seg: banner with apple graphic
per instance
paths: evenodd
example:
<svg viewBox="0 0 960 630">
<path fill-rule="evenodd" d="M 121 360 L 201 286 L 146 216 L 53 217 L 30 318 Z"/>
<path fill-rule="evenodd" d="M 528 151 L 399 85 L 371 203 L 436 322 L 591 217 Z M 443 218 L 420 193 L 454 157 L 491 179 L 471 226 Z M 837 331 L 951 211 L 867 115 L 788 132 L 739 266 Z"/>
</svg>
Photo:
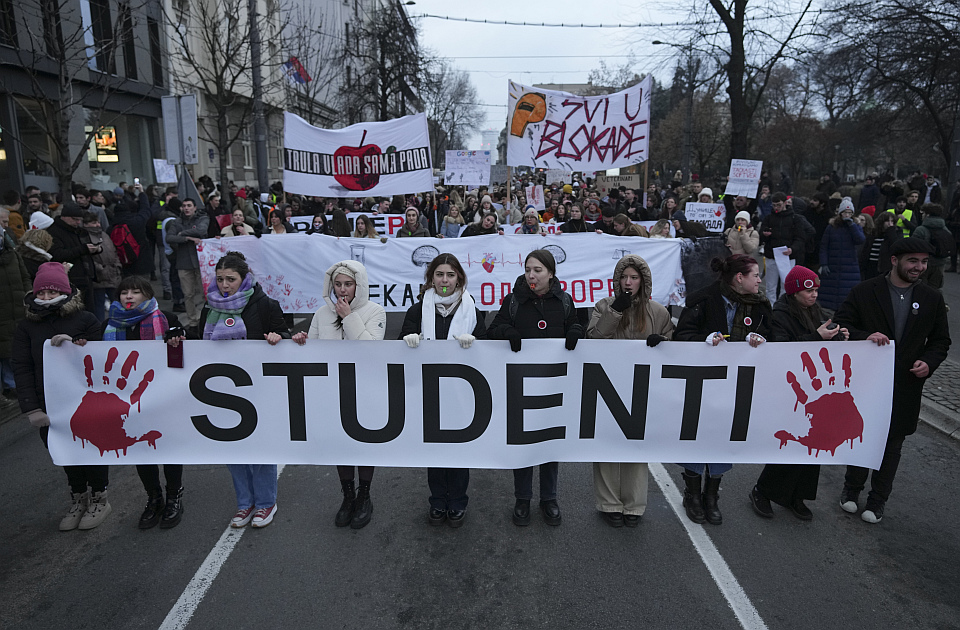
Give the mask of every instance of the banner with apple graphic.
<svg viewBox="0 0 960 630">
<path fill-rule="evenodd" d="M 318 128 L 296 115 L 284 112 L 284 189 L 289 193 L 329 197 L 380 196 L 415 193 L 433 190 L 433 172 L 426 115 L 422 113 L 382 122 L 366 122 L 335 130 Z"/>
</svg>

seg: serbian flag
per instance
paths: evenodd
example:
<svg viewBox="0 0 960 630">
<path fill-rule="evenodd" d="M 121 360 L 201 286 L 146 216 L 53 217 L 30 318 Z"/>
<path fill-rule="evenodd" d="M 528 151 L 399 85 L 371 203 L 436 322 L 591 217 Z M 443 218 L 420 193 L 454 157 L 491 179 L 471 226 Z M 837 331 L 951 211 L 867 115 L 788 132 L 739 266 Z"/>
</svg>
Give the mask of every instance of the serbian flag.
<svg viewBox="0 0 960 630">
<path fill-rule="evenodd" d="M 291 56 L 287 62 L 282 65 L 287 76 L 291 83 L 298 84 L 305 84 L 312 80 L 311 78 L 296 56 Z"/>
</svg>

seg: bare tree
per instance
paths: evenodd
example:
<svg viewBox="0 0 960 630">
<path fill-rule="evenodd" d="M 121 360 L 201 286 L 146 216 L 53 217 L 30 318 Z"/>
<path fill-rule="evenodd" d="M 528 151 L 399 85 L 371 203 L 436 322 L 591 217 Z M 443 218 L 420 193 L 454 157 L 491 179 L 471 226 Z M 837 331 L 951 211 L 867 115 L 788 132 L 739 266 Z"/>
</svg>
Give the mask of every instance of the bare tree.
<svg viewBox="0 0 960 630">
<path fill-rule="evenodd" d="M 16 56 L 29 81 L 28 89 L 0 82 L 0 91 L 12 93 L 20 108 L 42 132 L 52 147 L 52 158 L 48 165 L 57 178 L 59 191 L 65 199 L 70 198 L 73 176 L 87 158 L 88 148 L 100 129 L 126 114 L 142 102 L 142 98 L 121 111 L 109 111 L 107 107 L 117 93 L 125 90 L 126 80 L 116 76 L 117 51 L 122 44 L 131 40 L 133 25 L 132 13 L 142 6 L 123 2 L 112 21 L 104 14 L 97 14 L 95 23 L 87 23 L 77 4 L 64 0 L 27 0 L 19 4 L 20 21 L 17 28 L 18 44 L 15 48 Z M 71 132 L 79 123 L 92 128 L 84 133 L 83 143 L 71 145 Z M 40 104 L 40 114 L 35 113 L 16 95 L 25 93 Z M 56 80 L 56 90 L 48 89 L 50 77 Z M 30 147 L 20 142 L 23 149 L 32 152 Z"/>
<path fill-rule="evenodd" d="M 297 114 L 311 124 L 318 126 L 329 126 L 338 121 L 340 112 L 327 105 L 335 102 L 337 86 L 342 78 L 343 68 L 337 62 L 343 48 L 343 42 L 332 31 L 337 26 L 329 22 L 326 15 L 313 4 L 298 4 L 291 12 L 289 23 L 283 34 L 284 59 L 295 57 L 302 65 L 310 78 L 304 83 L 288 83 L 285 88 L 287 110 Z"/>
<path fill-rule="evenodd" d="M 471 82 L 468 73 L 455 68 L 446 61 L 440 60 L 430 64 L 431 68 L 424 75 L 420 93 L 429 125 L 431 148 L 435 167 L 441 168 L 445 150 L 466 148 L 466 142 L 470 135 L 480 130 L 485 120 L 485 115 L 479 103 L 476 89 Z"/>
<path fill-rule="evenodd" d="M 419 87 L 426 67 L 425 56 L 419 45 L 417 28 L 407 17 L 399 3 L 389 2 L 372 10 L 367 19 L 348 32 L 339 65 L 343 68 L 346 79 L 340 93 L 341 109 L 346 113 L 348 125 L 370 119 L 383 121 L 408 114 L 408 105 L 415 111 L 420 107 Z"/>
</svg>

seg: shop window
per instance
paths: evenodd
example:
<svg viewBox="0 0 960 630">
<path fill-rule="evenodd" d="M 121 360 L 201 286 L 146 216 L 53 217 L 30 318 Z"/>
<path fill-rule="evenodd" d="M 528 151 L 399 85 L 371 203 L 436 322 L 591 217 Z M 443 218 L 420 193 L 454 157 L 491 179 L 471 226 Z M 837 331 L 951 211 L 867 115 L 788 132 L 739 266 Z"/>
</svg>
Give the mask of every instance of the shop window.
<svg viewBox="0 0 960 630">
<path fill-rule="evenodd" d="M 16 20 L 13 7 L 13 0 L 0 0 L 0 45 L 18 48 L 18 43 L 16 29 Z"/>
<path fill-rule="evenodd" d="M 54 176 L 52 165 L 55 156 L 50 138 L 41 121 L 52 120 L 38 101 L 17 98 L 15 102 L 17 125 L 23 158 L 23 170 L 25 175 Z"/>
</svg>

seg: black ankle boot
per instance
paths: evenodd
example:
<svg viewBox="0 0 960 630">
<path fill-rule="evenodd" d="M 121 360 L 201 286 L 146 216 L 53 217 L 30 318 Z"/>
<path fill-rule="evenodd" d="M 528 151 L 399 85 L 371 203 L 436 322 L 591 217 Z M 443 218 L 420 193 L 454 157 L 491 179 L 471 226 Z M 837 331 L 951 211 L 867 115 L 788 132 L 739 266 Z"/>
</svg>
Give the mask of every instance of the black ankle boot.
<svg viewBox="0 0 960 630">
<path fill-rule="evenodd" d="M 351 529 L 360 529 L 364 527 L 368 524 L 372 517 L 373 507 L 370 498 L 370 488 L 371 482 L 360 480 L 356 499 L 354 503 L 354 512 L 350 523 Z"/>
<path fill-rule="evenodd" d="M 718 525 L 722 524 L 722 515 L 718 506 L 718 493 L 721 477 L 707 477 L 704 485 L 703 506 L 706 521 L 714 525 Z"/>
<path fill-rule="evenodd" d="M 701 500 L 701 475 L 685 472 L 682 475 L 685 485 L 683 503 L 688 518 L 695 523 L 702 524 L 705 520 L 705 515 Z"/>
<path fill-rule="evenodd" d="M 353 480 L 341 480 L 343 499 L 335 518 L 335 527 L 343 527 L 350 525 L 354 510 L 354 504 L 356 497 Z"/>
<path fill-rule="evenodd" d="M 165 529 L 174 527 L 180 522 L 183 512 L 182 496 L 183 492 L 183 487 L 171 491 L 168 487 L 165 507 L 160 524 L 160 528 Z"/>
<path fill-rule="evenodd" d="M 139 518 L 138 528 L 143 530 L 152 528 L 160 522 L 164 509 L 164 502 L 162 490 L 158 489 L 148 492 L 148 500 L 143 512 Z"/>
</svg>

